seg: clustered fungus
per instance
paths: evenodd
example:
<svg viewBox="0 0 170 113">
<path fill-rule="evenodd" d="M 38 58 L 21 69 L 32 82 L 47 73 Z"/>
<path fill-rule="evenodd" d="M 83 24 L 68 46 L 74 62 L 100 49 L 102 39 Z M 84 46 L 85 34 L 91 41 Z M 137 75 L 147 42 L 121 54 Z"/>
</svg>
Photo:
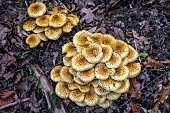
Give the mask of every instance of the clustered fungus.
<svg viewBox="0 0 170 113">
<path fill-rule="evenodd" d="M 56 94 L 60 97 L 65 99 L 68 98 L 73 101 L 79 106 L 94 106 L 98 104 L 101 107 L 105 108 L 109 107 L 112 103 L 112 101 L 118 99 L 121 95 L 129 90 L 130 84 L 129 79 L 137 76 L 141 71 L 141 67 L 140 63 L 136 62 L 138 57 L 138 53 L 133 47 L 129 45 L 125 42 L 121 40 L 116 39 L 112 36 L 108 34 L 104 34 L 96 33 L 93 34 L 87 31 L 83 30 L 76 33 L 73 38 L 73 42 L 69 42 L 62 46 L 62 53 L 66 55 L 63 58 L 63 62 L 64 66 L 55 66 L 51 71 L 50 75 L 52 80 L 57 83 L 55 90 Z"/>
<path fill-rule="evenodd" d="M 30 47 L 31 48 L 37 47 L 40 43 L 42 41 L 48 41 L 48 39 L 52 40 L 56 40 L 64 33 L 68 33 L 73 30 L 71 29 L 75 26 L 78 25 L 79 21 L 79 19 L 76 15 L 72 14 L 68 14 L 68 12 L 67 8 L 63 5 L 59 6 L 56 6 L 50 11 L 49 12 L 46 6 L 46 5 L 40 2 L 35 2 L 29 6 L 27 11 L 29 16 L 32 17 L 32 20 L 30 20 L 26 21 L 23 25 L 23 29 L 26 31 L 32 32 L 32 34 L 28 35 L 26 39 L 26 42 Z"/>
</svg>

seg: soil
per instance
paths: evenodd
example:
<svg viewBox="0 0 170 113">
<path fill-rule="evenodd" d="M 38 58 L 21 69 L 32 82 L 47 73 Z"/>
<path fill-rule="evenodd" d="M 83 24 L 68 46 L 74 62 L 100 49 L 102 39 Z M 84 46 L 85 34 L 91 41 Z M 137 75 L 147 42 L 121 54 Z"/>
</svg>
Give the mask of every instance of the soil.
<svg viewBox="0 0 170 113">
<path fill-rule="evenodd" d="M 43 92 L 37 85 L 39 80 L 34 74 L 30 67 L 31 64 L 36 64 L 41 68 L 48 79 L 48 82 L 55 88 L 55 83 L 50 80 L 49 74 L 51 69 L 56 65 L 63 65 L 62 60 L 63 55 L 61 53 L 62 45 L 71 41 L 75 33 L 83 29 L 93 32 L 99 32 L 113 35 L 115 38 L 123 40 L 137 49 L 139 53 L 145 52 L 150 56 L 144 57 L 139 57 L 139 61 L 142 66 L 142 71 L 135 80 L 136 84 L 140 84 L 139 94 L 140 96 L 131 97 L 130 93 L 123 94 L 120 99 L 114 101 L 111 107 L 105 109 L 98 106 L 92 107 L 78 107 L 73 101 L 61 99 L 54 94 L 55 101 L 60 101 L 62 102 L 67 113 L 82 113 L 86 112 L 102 113 L 110 112 L 108 113 L 130 112 L 134 111 L 133 107 L 136 103 L 140 109 L 135 113 L 142 112 L 151 112 L 150 110 L 154 107 L 155 103 L 164 90 L 170 87 L 170 63 L 168 62 L 170 58 L 170 2 L 167 0 L 123 0 L 123 3 L 118 0 L 66 0 L 61 0 L 61 3 L 65 5 L 71 12 L 78 15 L 81 20 L 78 26 L 77 26 L 69 33 L 63 35 L 56 41 L 52 41 L 44 42 L 43 45 L 31 50 L 25 42 L 26 36 L 30 32 L 25 32 L 22 28 L 23 22 L 29 19 L 27 12 L 27 7 L 33 2 L 30 0 L 19 0 L 15 1 L 9 0 L 4 1 L 0 1 L 0 74 L 0 90 L 13 90 L 17 92 L 17 96 L 15 96 L 15 100 L 27 98 L 35 98 L 30 100 L 2 110 L 0 112 L 5 113 L 10 113 L 14 112 L 16 113 L 39 112 L 52 112 L 52 110 L 48 110 L 45 94 Z M 159 112 L 168 113 L 170 106 L 170 98 L 167 99 L 159 105 Z M 94 17 L 90 23 L 88 19 L 83 20 L 84 14 L 80 11 L 84 8 L 90 9 L 94 15 Z M 154 63 L 151 67 L 147 58 L 149 57 L 163 64 L 163 66 L 159 67 Z M 48 0 L 37 0 L 45 3 L 49 7 L 55 6 L 54 1 Z M 112 4 L 118 1 L 116 5 Z"/>
</svg>

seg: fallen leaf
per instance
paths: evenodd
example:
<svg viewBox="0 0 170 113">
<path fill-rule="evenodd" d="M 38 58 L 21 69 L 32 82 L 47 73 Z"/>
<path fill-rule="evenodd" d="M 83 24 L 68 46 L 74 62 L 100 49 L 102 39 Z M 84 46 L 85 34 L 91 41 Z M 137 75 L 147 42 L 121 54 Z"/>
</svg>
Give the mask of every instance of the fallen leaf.
<svg viewBox="0 0 170 113">
<path fill-rule="evenodd" d="M 14 77 L 15 73 L 11 72 L 8 73 L 3 75 L 3 76 L 5 79 L 6 80 L 7 80 Z"/>
<path fill-rule="evenodd" d="M 133 33 L 131 32 L 126 32 L 126 35 L 129 37 L 133 37 Z"/>
<path fill-rule="evenodd" d="M 130 83 L 131 85 L 128 92 L 131 96 L 131 97 L 138 98 L 136 99 L 140 98 L 141 95 L 140 90 L 141 84 L 136 81 L 136 78 L 132 78 L 131 80 L 130 78 Z"/>
<path fill-rule="evenodd" d="M 169 2 L 166 6 L 166 9 L 170 9 L 170 4 Z"/>
<path fill-rule="evenodd" d="M 164 61 L 160 61 L 160 63 L 169 64 L 170 64 L 170 60 L 166 60 Z"/>
<path fill-rule="evenodd" d="M 106 29 L 103 27 L 101 27 L 97 29 L 96 32 L 101 32 L 102 34 L 106 34 Z"/>
<path fill-rule="evenodd" d="M 81 18 L 80 22 L 81 20 L 81 22 L 86 21 L 86 23 L 90 23 L 90 22 L 94 21 L 94 15 L 91 9 L 83 8 L 82 7 L 81 11 L 80 11 L 82 15 L 85 14 L 85 16 Z"/>
<path fill-rule="evenodd" d="M 144 67 L 149 67 L 154 68 L 163 67 L 164 65 L 155 60 L 150 57 L 149 57 L 146 59 L 148 60 L 142 63 L 146 66 Z"/>
<path fill-rule="evenodd" d="M 15 63 L 16 62 L 16 58 L 12 55 L 14 54 L 6 54 L 8 53 L 4 54 L 1 58 L 0 56 L 0 64 L 4 64 L 8 66 Z"/>
<path fill-rule="evenodd" d="M 6 27 L 0 24 L 0 46 L 4 46 L 6 43 L 6 39 L 4 38 L 8 35 L 7 34 L 10 30 Z"/>
<path fill-rule="evenodd" d="M 132 112 L 135 113 L 140 113 L 141 108 L 140 107 L 138 104 L 134 104 L 133 106 L 132 104 Z"/>
<path fill-rule="evenodd" d="M 152 110 L 153 112 L 157 112 L 159 107 L 160 102 L 164 101 L 166 98 L 170 93 L 170 87 L 164 91 L 163 92 L 160 96 L 158 100 L 156 102 Z"/>
<path fill-rule="evenodd" d="M 116 37 L 120 39 L 123 39 L 124 41 L 124 37 L 125 37 L 122 29 L 118 28 L 119 27 L 114 27 L 113 30 L 114 30 L 113 35 Z"/>
<path fill-rule="evenodd" d="M 15 94 L 16 96 L 16 91 L 15 91 L 1 90 L 0 93 L 0 106 L 3 106 L 13 102 L 14 100 Z"/>
<path fill-rule="evenodd" d="M 97 27 L 97 26 L 93 27 L 87 31 L 90 31 L 88 32 L 94 33 L 96 31 Z"/>
</svg>

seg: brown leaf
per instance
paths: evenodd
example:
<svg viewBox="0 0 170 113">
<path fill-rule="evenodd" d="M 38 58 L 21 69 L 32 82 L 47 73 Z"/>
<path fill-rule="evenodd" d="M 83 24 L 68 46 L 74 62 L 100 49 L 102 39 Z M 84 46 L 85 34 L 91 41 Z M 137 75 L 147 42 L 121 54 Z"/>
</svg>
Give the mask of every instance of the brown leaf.
<svg viewBox="0 0 170 113">
<path fill-rule="evenodd" d="M 131 80 L 130 78 L 130 83 L 131 85 L 128 92 L 131 96 L 131 97 L 138 98 L 136 99 L 140 98 L 141 95 L 140 90 L 141 84 L 136 81 L 136 78 L 132 78 Z"/>
<path fill-rule="evenodd" d="M 3 75 L 3 76 L 5 79 L 6 80 L 7 80 L 14 77 L 15 73 L 11 72 L 8 73 Z"/>
<path fill-rule="evenodd" d="M 16 91 L 12 91 L 2 90 L 0 92 L 0 106 L 3 106 L 8 104 L 14 101 L 14 96 L 16 95 Z"/>
<path fill-rule="evenodd" d="M 4 54 L 1 58 L 0 56 L 0 64 L 4 64 L 8 66 L 15 63 L 16 62 L 16 58 L 11 54 L 6 54 L 8 53 Z"/>
<path fill-rule="evenodd" d="M 166 6 L 166 9 L 170 9 L 170 4 L 169 2 Z"/>
<path fill-rule="evenodd" d="M 97 27 L 97 26 L 90 28 L 88 31 L 92 33 L 94 33 L 96 31 Z"/>
<path fill-rule="evenodd" d="M 122 29 L 117 27 L 113 27 L 114 32 L 113 33 L 114 36 L 120 38 L 118 39 L 123 39 L 124 41 L 124 33 Z"/>
<path fill-rule="evenodd" d="M 140 113 L 140 109 L 141 109 L 139 105 L 138 104 L 134 104 L 133 106 L 132 104 L 132 112 L 135 113 Z"/>
<path fill-rule="evenodd" d="M 160 63 L 169 64 L 170 64 L 170 60 L 166 60 L 164 61 L 160 61 Z"/>
<path fill-rule="evenodd" d="M 0 45 L 3 46 L 5 45 L 6 41 L 5 36 L 6 38 L 7 32 L 11 31 L 8 29 L 8 28 L 0 24 Z"/>
<path fill-rule="evenodd" d="M 164 65 L 155 60 L 150 57 L 149 57 L 146 59 L 148 60 L 142 63 L 146 66 L 144 67 L 149 67 L 154 68 L 163 67 Z"/>
<path fill-rule="evenodd" d="M 165 100 L 166 98 L 170 93 L 170 87 L 164 91 L 160 96 L 158 100 L 156 101 L 155 105 L 152 110 L 153 112 L 157 112 L 159 107 L 160 102 Z"/>
<path fill-rule="evenodd" d="M 86 23 L 90 23 L 90 22 L 94 21 L 94 15 L 91 9 L 83 8 L 82 7 L 81 11 L 80 11 L 82 15 L 85 14 L 85 16 L 81 18 L 80 22 L 81 20 L 81 22 L 86 21 Z"/>
</svg>

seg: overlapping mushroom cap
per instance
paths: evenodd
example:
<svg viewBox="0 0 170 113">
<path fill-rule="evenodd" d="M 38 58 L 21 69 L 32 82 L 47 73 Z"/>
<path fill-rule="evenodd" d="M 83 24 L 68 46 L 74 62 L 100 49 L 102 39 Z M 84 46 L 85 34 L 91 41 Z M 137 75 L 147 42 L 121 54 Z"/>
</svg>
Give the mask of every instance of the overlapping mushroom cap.
<svg viewBox="0 0 170 113">
<path fill-rule="evenodd" d="M 58 71 L 60 71 L 59 75 L 60 81 L 64 81 L 64 85 L 66 83 L 69 90 L 68 92 L 66 87 L 66 90 L 68 93 L 62 92 L 64 93 L 55 93 L 60 97 L 64 94 L 66 94 L 66 96 L 62 98 L 68 97 L 71 100 L 75 102 L 79 106 L 90 106 L 99 105 L 100 107 L 107 108 L 112 104 L 112 101 L 118 99 L 122 93 L 126 93 L 129 89 L 130 85 L 129 79 L 137 76 L 141 70 L 141 64 L 134 61 L 138 58 L 138 54 L 136 50 L 125 42 L 124 41 L 115 39 L 112 35 L 96 33 L 93 34 L 87 31 L 83 30 L 76 33 L 73 38 L 73 42 L 69 42 L 62 46 L 62 53 L 64 54 L 63 58 L 63 62 L 64 66 Z M 51 78 L 55 83 L 54 78 Z"/>
<path fill-rule="evenodd" d="M 56 40 L 61 37 L 62 34 L 71 32 L 73 27 L 74 27 L 79 24 L 79 20 L 78 16 L 77 16 L 73 14 L 68 14 L 68 8 L 63 5 L 59 5 L 54 7 L 51 11 L 49 10 L 48 9 L 44 3 L 40 2 L 33 2 L 28 8 L 28 15 L 34 19 L 27 21 L 23 24 L 23 29 L 26 31 L 32 32 L 36 34 L 40 38 L 40 42 L 43 41 L 48 41 L 48 39 L 52 40 Z M 29 48 L 33 48 L 38 46 L 33 46 Z"/>
</svg>

